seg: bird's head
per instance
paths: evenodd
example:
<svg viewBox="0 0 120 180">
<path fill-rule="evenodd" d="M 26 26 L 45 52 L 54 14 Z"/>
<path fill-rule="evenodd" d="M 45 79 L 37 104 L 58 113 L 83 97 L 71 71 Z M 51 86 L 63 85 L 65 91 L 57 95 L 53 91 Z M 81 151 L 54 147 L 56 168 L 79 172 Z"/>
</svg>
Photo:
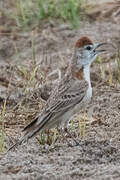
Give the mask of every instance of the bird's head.
<svg viewBox="0 0 120 180">
<path fill-rule="evenodd" d="M 107 43 L 94 43 L 87 37 L 82 37 L 76 42 L 75 46 L 75 50 L 77 58 L 77 67 L 79 67 L 79 68 L 83 67 L 87 65 L 91 65 L 94 60 L 96 59 L 99 54 L 105 51 L 106 50 L 99 48 L 106 44 Z"/>
</svg>

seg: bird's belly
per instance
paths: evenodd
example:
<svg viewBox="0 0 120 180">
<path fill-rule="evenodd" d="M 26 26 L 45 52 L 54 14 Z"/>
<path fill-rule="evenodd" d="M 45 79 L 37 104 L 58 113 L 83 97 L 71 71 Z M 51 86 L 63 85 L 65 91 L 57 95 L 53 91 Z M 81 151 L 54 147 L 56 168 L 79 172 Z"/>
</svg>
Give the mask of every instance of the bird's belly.
<svg viewBox="0 0 120 180">
<path fill-rule="evenodd" d="M 54 126 L 66 126 L 69 121 L 72 117 L 73 115 L 80 112 L 80 110 L 84 109 L 84 108 L 89 101 L 90 101 L 92 94 L 92 88 L 89 88 L 85 96 L 81 102 L 73 107 L 74 108 L 70 108 L 66 113 L 65 111 L 62 115 L 61 113 L 56 117 L 54 117 L 54 120 L 51 120 L 50 127 L 50 128 Z"/>
<path fill-rule="evenodd" d="M 73 114 L 73 109 L 70 109 L 70 110 L 66 112 L 59 118 L 59 122 L 60 126 L 67 126 L 67 124 L 72 117 L 74 113 Z"/>
<path fill-rule="evenodd" d="M 84 109 L 84 103 L 82 100 L 82 102 L 73 107 L 74 108 L 68 109 L 70 110 L 66 112 L 62 115 L 61 116 L 59 119 L 59 122 L 60 126 L 65 126 L 66 127 L 68 123 L 73 116 L 74 115 L 77 113 L 79 113 L 79 112 L 83 107 Z"/>
<path fill-rule="evenodd" d="M 91 99 L 92 95 L 92 88 L 89 88 L 87 91 L 87 92 L 85 96 L 81 102 L 75 106 L 73 110 L 73 114 L 78 113 L 79 113 L 80 110 L 84 109 L 87 104 L 88 104 Z"/>
</svg>

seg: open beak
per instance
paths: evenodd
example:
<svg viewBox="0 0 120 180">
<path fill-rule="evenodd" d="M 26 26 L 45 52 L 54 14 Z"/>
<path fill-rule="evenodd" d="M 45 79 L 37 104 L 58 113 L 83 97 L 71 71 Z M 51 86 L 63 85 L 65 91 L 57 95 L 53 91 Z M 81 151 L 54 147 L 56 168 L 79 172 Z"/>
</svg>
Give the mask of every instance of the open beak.
<svg viewBox="0 0 120 180">
<path fill-rule="evenodd" d="M 95 46 L 94 50 L 99 53 L 99 52 L 103 52 L 107 50 L 104 49 L 99 49 L 100 47 L 106 45 L 108 43 L 97 43 Z"/>
</svg>

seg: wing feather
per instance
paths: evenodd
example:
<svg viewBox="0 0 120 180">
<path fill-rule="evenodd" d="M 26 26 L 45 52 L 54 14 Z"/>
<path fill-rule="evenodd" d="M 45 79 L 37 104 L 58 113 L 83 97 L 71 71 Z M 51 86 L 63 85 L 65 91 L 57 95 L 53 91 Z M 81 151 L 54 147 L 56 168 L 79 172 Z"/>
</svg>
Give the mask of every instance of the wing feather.
<svg viewBox="0 0 120 180">
<path fill-rule="evenodd" d="M 54 99 L 52 99 L 52 95 L 50 98 L 48 102 L 48 108 L 45 110 L 52 112 L 52 113 L 56 113 L 62 111 L 60 112 L 67 110 L 67 109 L 72 107 L 72 106 L 76 105 L 81 102 L 84 97 L 88 88 L 88 83 L 84 80 L 80 81 L 75 81 L 75 83 L 71 83 L 71 85 L 70 85 L 63 90 L 63 88 L 61 92 L 59 91 L 60 92 L 55 94 L 57 95 L 54 95 Z"/>
</svg>

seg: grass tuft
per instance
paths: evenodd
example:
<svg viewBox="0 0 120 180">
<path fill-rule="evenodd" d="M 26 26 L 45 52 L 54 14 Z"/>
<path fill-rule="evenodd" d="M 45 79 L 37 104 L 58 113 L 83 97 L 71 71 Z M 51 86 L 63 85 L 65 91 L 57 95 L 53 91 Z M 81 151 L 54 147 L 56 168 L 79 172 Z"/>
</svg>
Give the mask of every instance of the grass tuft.
<svg viewBox="0 0 120 180">
<path fill-rule="evenodd" d="M 119 84 L 120 82 L 120 50 L 118 50 L 118 54 L 116 58 L 117 60 L 118 69 L 117 72 L 117 79 Z"/>
<path fill-rule="evenodd" d="M 14 18 L 18 27 L 23 28 L 23 27 L 29 29 L 29 25 L 36 23 L 36 24 L 40 24 L 40 21 L 44 19 L 51 18 L 56 19 L 61 19 L 65 22 L 70 22 L 74 28 L 78 28 L 80 19 L 80 17 L 83 17 L 84 11 L 82 5 L 84 1 L 82 0 L 68 0 L 70 1 L 64 0 L 33 0 L 17 0 L 15 1 L 14 2 L 14 6 L 15 10 L 13 13 L 12 18 Z"/>
<path fill-rule="evenodd" d="M 86 113 L 84 112 L 83 120 L 79 114 L 78 118 L 79 130 L 80 137 L 85 137 L 86 123 Z"/>
<path fill-rule="evenodd" d="M 4 121 L 5 113 L 6 105 L 6 101 L 5 99 L 3 106 L 1 118 L 1 137 L 0 148 L 0 152 L 4 152 Z"/>
</svg>

